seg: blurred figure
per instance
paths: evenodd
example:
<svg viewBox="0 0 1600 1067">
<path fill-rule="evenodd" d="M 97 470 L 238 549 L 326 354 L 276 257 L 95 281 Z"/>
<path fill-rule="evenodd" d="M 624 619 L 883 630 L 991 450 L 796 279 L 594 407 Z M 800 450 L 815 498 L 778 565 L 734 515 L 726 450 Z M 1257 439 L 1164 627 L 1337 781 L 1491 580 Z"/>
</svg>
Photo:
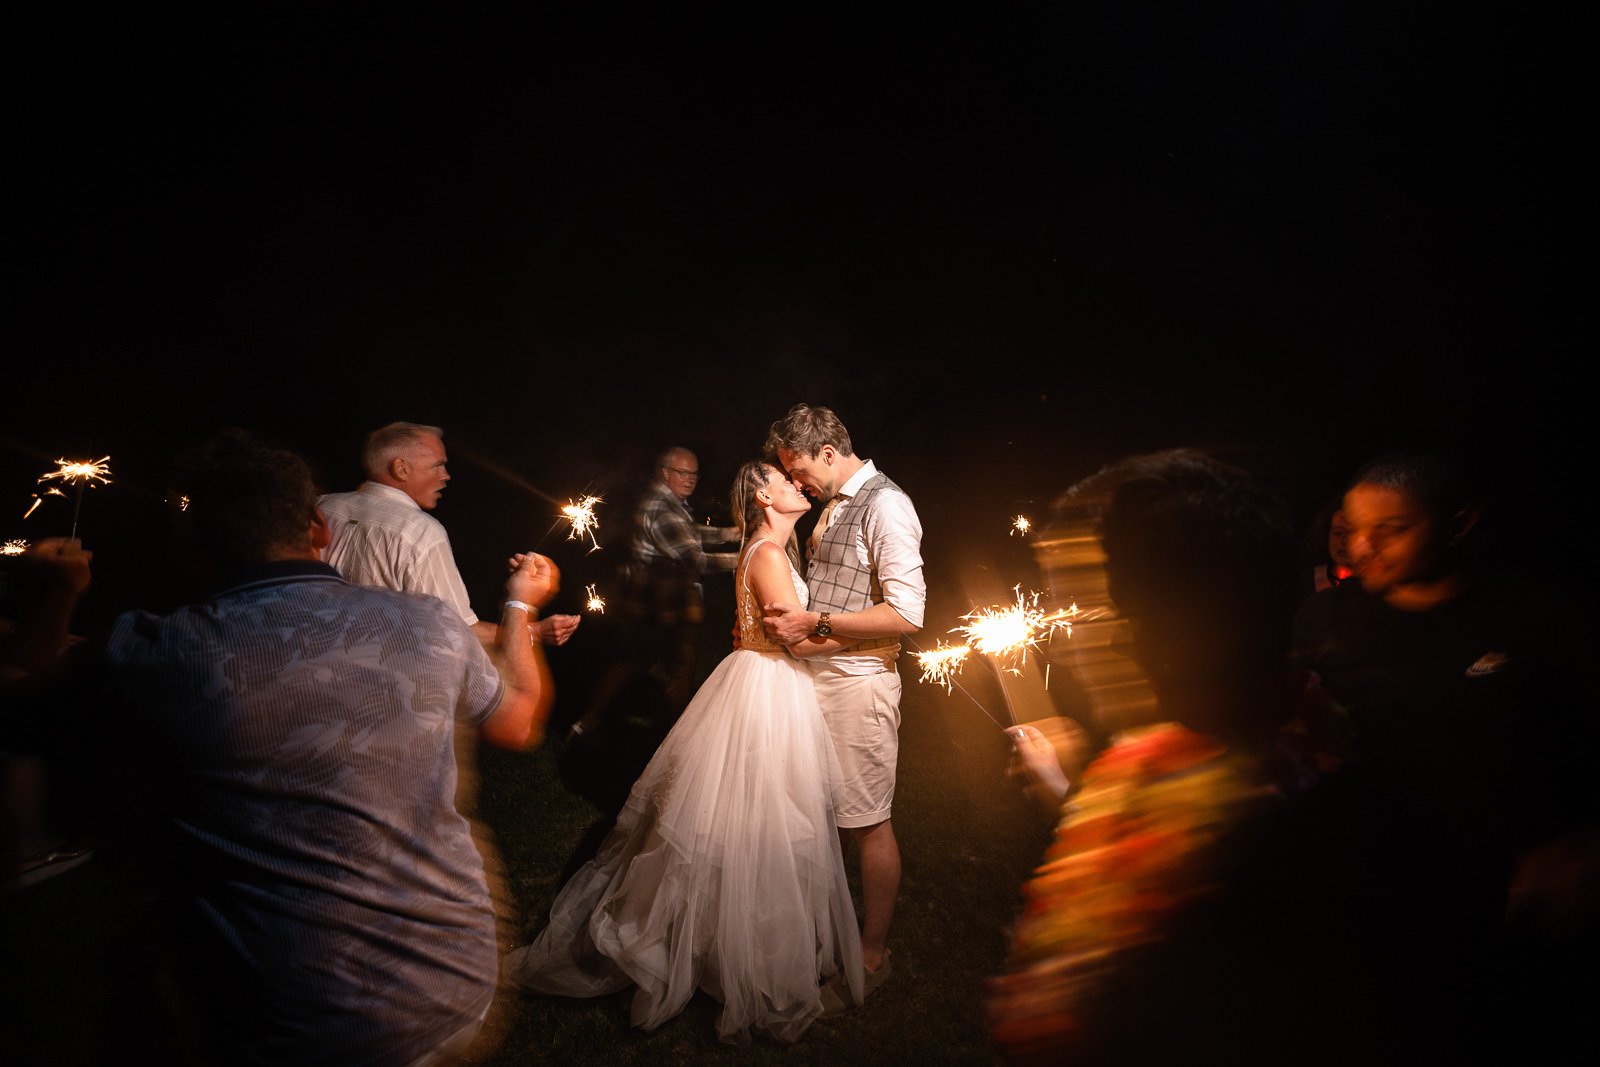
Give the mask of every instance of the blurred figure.
<svg viewBox="0 0 1600 1067">
<path fill-rule="evenodd" d="M 185 490 L 196 561 L 220 577 L 221 589 L 204 603 L 161 617 L 135 611 L 118 618 L 104 652 L 109 695 L 132 709 L 107 716 L 121 752 L 147 753 L 121 761 L 140 776 L 134 798 L 160 796 L 171 856 L 159 869 L 173 881 L 179 973 L 205 1034 L 204 1063 L 449 1063 L 472 1041 L 490 1004 L 498 973 L 494 920 L 482 862 L 452 801 L 456 772 L 451 739 L 458 721 L 473 724 L 492 743 L 520 749 L 538 742 L 553 693 L 537 644 L 506 641 L 500 674 L 456 612 L 436 598 L 351 585 L 319 558 L 330 540 L 308 469 L 300 457 L 237 434 L 211 442 L 195 456 Z M 556 591 L 557 575 L 547 559 L 529 554 L 513 558 L 501 627 L 521 633 L 527 615 Z"/>
<path fill-rule="evenodd" d="M 1127 459 L 1072 489 L 1063 506 L 1097 517 L 1110 594 L 1155 697 L 1156 722 L 1127 723 L 1125 701 L 1110 707 L 1120 732 L 1071 786 L 1052 849 L 1025 891 L 1027 902 L 1013 941 L 1010 972 L 994 983 L 988 1008 L 995 1041 L 1012 1061 L 1027 1063 L 1279 1062 L 1285 1057 L 1317 1063 L 1450 1057 L 1473 1045 L 1471 991 L 1484 955 L 1449 892 L 1451 869 L 1427 840 L 1395 839 L 1380 832 L 1388 807 L 1337 773 L 1338 712 L 1305 676 L 1288 669 L 1289 622 L 1300 581 L 1299 548 L 1284 507 L 1241 472 L 1197 453 L 1177 451 Z M 1018 757 L 1059 794 L 1067 783 L 1043 733 L 1017 728 Z"/>
<path fill-rule="evenodd" d="M 697 630 L 704 617 L 704 594 L 700 579 L 709 573 L 735 571 L 738 553 L 705 551 L 707 545 L 738 541 L 738 529 L 697 524 L 687 502 L 699 483 L 699 463 L 693 451 L 673 446 L 658 456 L 648 485 L 634 513 L 629 556 L 616 620 L 622 653 L 598 685 L 583 716 L 571 727 L 571 736 L 597 735 L 615 698 L 643 670 L 660 677 L 667 695 L 670 718 L 675 718 L 687 702 L 692 687 Z"/>
<path fill-rule="evenodd" d="M 1320 592 L 1353 576 L 1354 570 L 1349 554 L 1349 527 L 1338 501 L 1324 508 L 1313 523 L 1307 539 L 1307 548 L 1313 559 L 1319 560 L 1313 569 L 1313 589 Z"/>
<path fill-rule="evenodd" d="M 0 569 L 0 603 L 7 618 L 0 619 L 0 790 L 0 893 L 20 889 L 77 867 L 94 854 L 88 839 L 68 840 L 59 834 L 60 812 L 52 813 L 53 725 L 33 699 L 60 675 L 65 651 L 73 640 L 67 629 L 78 599 L 89 586 L 91 556 L 76 539 L 54 538 L 35 544 L 19 557 L 6 557 Z"/>
<path fill-rule="evenodd" d="M 1349 524 L 1350 555 L 1357 579 L 1315 595 L 1296 619 L 1296 649 L 1348 710 L 1364 762 L 1409 790 L 1504 873 L 1516 852 L 1569 826 L 1588 789 L 1575 788 L 1572 748 L 1592 740 L 1581 670 L 1583 629 L 1549 598 L 1504 573 L 1484 569 L 1475 557 L 1474 538 L 1483 508 L 1461 468 L 1437 456 L 1398 453 L 1371 463 L 1353 478 L 1341 506 Z"/>
<path fill-rule="evenodd" d="M 1462 468 L 1438 456 L 1404 452 L 1376 460 L 1354 475 L 1343 500 L 1356 579 L 1311 597 L 1296 619 L 1296 649 L 1348 710 L 1357 743 L 1352 756 L 1404 798 L 1420 823 L 1457 841 L 1473 862 L 1462 874 L 1486 914 L 1511 918 L 1510 936 L 1552 944 L 1575 964 L 1578 939 L 1594 940 L 1600 906 L 1600 850 L 1596 850 L 1597 800 L 1590 782 L 1597 737 L 1590 659 L 1594 650 L 1587 622 L 1544 592 L 1477 559 L 1476 542 L 1484 506 Z M 1530 978 L 1558 970 L 1547 960 L 1530 969 Z"/>
</svg>

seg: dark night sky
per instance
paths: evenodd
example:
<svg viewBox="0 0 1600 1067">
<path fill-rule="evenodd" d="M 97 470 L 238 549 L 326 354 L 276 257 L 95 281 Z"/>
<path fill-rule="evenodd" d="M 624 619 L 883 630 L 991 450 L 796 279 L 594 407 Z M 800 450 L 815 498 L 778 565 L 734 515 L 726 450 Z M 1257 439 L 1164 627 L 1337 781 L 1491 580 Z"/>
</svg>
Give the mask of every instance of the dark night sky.
<svg viewBox="0 0 1600 1067">
<path fill-rule="evenodd" d="M 118 482 L 89 498 L 83 534 L 98 551 L 134 555 L 174 450 L 219 425 L 245 425 L 305 451 L 338 489 L 356 482 L 355 451 L 366 430 L 397 417 L 446 425 L 456 481 L 440 510 L 468 574 L 543 531 L 548 506 L 489 472 L 488 459 L 559 498 L 617 485 L 659 446 L 678 440 L 700 451 L 710 499 L 794 400 L 832 404 L 869 454 L 916 497 L 936 541 L 959 521 L 999 525 L 1124 452 L 1185 444 L 1209 445 L 1257 470 L 1308 515 L 1374 452 L 1408 442 L 1453 449 L 1542 503 L 1517 505 L 1546 527 L 1570 505 L 1553 497 L 1578 470 L 1562 448 L 1581 420 L 1572 373 L 1577 194 L 1572 142 L 1578 111 L 1555 25 L 1460 4 L 1060 3 L 837 18 L 747 5 L 701 16 L 590 5 L 499 22 L 460 14 L 165 17 L 53 13 L 18 26 L 11 126 L 15 329 L 0 455 L 1 538 L 46 536 L 70 520 L 59 502 L 20 523 L 34 480 L 57 455 L 112 456 Z"/>
</svg>

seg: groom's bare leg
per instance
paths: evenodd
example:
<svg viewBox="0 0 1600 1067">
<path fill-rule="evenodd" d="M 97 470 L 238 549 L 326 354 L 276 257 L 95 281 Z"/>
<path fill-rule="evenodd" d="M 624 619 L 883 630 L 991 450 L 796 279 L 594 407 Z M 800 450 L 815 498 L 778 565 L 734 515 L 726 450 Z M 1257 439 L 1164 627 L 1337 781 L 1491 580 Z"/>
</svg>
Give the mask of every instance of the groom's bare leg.
<svg viewBox="0 0 1600 1067">
<path fill-rule="evenodd" d="M 850 832 L 857 842 L 860 854 L 862 887 L 865 912 L 862 935 L 863 966 L 870 972 L 875 972 L 881 967 L 887 953 L 886 940 L 893 916 L 901 875 L 901 860 L 890 820 L 869 827 L 853 828 Z"/>
</svg>

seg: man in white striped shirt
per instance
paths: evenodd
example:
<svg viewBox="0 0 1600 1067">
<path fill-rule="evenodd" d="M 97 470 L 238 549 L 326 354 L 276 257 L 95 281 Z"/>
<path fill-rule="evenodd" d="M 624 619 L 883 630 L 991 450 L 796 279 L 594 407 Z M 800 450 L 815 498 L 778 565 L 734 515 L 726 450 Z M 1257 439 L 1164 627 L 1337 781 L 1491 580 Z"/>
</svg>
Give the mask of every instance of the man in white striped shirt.
<svg viewBox="0 0 1600 1067">
<path fill-rule="evenodd" d="M 497 641 L 497 626 L 480 620 L 473 611 L 444 527 L 427 512 L 433 509 L 450 478 L 440 427 L 397 421 L 369 434 L 362 453 L 367 480 L 353 492 L 323 495 L 317 504 L 327 518 L 332 539 L 322 558 L 354 584 L 431 595 L 447 603 L 488 647 Z M 563 644 L 577 627 L 578 615 L 557 615 L 538 621 L 538 637 L 545 644 Z"/>
</svg>

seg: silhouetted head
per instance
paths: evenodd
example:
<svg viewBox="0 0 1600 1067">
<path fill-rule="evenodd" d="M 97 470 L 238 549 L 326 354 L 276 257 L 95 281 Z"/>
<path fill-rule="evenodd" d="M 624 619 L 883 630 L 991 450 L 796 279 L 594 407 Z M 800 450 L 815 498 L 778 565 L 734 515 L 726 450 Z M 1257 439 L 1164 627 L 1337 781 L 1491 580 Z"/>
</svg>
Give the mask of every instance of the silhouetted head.
<svg viewBox="0 0 1600 1067">
<path fill-rule="evenodd" d="M 1126 458 L 1075 487 L 1070 493 L 1097 510 L 1111 598 L 1133 625 L 1139 660 L 1155 687 L 1165 715 L 1207 732 L 1226 733 L 1263 726 L 1275 709 L 1260 695 L 1264 683 L 1279 680 L 1286 663 L 1291 617 L 1296 605 L 1299 563 L 1297 538 L 1284 505 L 1241 470 L 1187 449 Z"/>
</svg>

